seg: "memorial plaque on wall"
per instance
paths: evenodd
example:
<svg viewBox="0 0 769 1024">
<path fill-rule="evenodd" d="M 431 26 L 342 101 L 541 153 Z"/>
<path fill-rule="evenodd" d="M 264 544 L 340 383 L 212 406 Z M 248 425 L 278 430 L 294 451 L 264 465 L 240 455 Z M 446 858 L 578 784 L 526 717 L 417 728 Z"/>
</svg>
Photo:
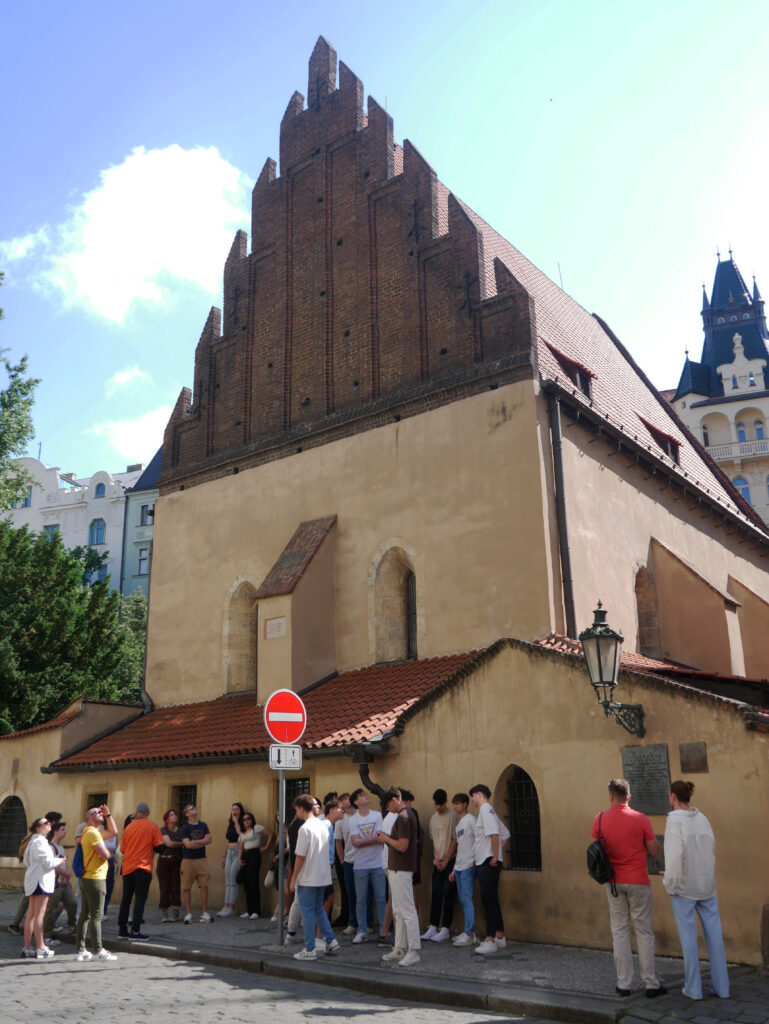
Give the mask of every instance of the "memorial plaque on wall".
<svg viewBox="0 0 769 1024">
<path fill-rule="evenodd" d="M 667 744 L 646 746 L 626 747 L 622 749 L 623 776 L 629 782 L 631 794 L 630 807 L 645 814 L 666 814 L 670 811 L 669 792 L 670 779 Z"/>
<path fill-rule="evenodd" d="M 679 744 L 679 753 L 682 773 L 686 774 L 693 773 L 701 773 L 708 772 L 708 763 L 706 742 L 697 742 L 683 743 Z"/>
</svg>

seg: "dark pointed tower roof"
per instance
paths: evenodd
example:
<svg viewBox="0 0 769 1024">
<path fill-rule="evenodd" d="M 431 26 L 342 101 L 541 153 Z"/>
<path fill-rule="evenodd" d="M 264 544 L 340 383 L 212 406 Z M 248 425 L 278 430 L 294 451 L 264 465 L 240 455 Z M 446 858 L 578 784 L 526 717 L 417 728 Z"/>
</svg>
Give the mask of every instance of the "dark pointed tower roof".
<svg viewBox="0 0 769 1024">
<path fill-rule="evenodd" d="M 713 309 L 726 309 L 732 307 L 742 307 L 749 306 L 751 302 L 748 288 L 733 258 L 730 249 L 730 254 L 727 260 L 719 260 L 716 270 L 711 295 L 710 304 Z"/>
</svg>

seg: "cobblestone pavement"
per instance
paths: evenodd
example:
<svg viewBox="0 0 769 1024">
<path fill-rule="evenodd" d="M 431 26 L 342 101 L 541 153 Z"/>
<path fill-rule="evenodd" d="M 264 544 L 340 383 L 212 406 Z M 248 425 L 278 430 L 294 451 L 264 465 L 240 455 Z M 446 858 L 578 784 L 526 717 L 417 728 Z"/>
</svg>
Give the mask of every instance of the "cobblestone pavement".
<svg viewBox="0 0 769 1024">
<path fill-rule="evenodd" d="M 59 946 L 53 960 L 41 962 L 19 959 L 19 940 L 8 934 L 0 934 L 0 966 L 2 982 L 0 1024 L 18 1024 L 44 1018 L 51 1024 L 78 1024 L 82 1021 L 169 1024 L 250 1024 L 260 1019 L 281 1024 L 338 1022 L 360 1018 L 385 1019 L 391 1024 L 498 1024 L 505 1019 L 532 1024 L 531 1018 L 503 1016 L 471 1010 L 456 1010 L 444 1006 L 412 1005 L 396 998 L 388 999 L 301 981 L 293 981 L 187 961 L 179 961 L 140 954 L 124 954 L 115 963 L 77 963 L 72 945 Z"/>
<path fill-rule="evenodd" d="M 246 990 L 272 1008 L 299 986 L 308 986 L 317 1002 L 301 1011 L 307 1017 L 327 1013 L 329 1018 L 377 1011 L 396 994 L 411 1004 L 410 1022 L 431 1003 L 446 1004 L 441 1014 L 460 1024 L 497 1019 L 495 1012 L 505 1013 L 505 1019 L 523 1019 L 525 1014 L 557 1020 L 608 1024 L 621 1018 L 625 1024 L 668 1024 L 681 1019 L 698 1024 L 769 1024 L 769 973 L 731 965 L 732 999 L 708 998 L 695 1003 L 680 994 L 683 978 L 681 959 L 657 958 L 657 972 L 670 994 L 649 1001 L 637 981 L 631 999 L 620 999 L 614 994 L 615 977 L 611 952 L 514 942 L 490 960 L 447 944 L 423 943 L 421 964 L 406 970 L 381 962 L 383 952 L 373 935 L 365 944 L 352 946 L 350 937 L 338 934 L 343 948 L 338 956 L 320 957 L 317 963 L 297 963 L 292 956 L 301 946 L 277 946 L 276 925 L 263 918 L 257 921 L 215 917 L 214 924 L 194 924 L 162 924 L 156 907 L 147 906 L 144 930 L 151 942 L 130 944 L 118 938 L 114 905 L 104 925 L 104 942 L 119 954 L 120 971 L 130 975 L 134 993 L 147 991 L 144 979 L 170 980 L 171 974 L 191 972 L 189 981 L 235 979 L 221 984 L 231 987 L 234 1014 Z M 70 973 L 111 970 L 115 964 L 77 965 L 66 941 L 56 949 L 59 955 L 49 963 L 25 963 L 18 958 L 20 939 L 3 932 L 16 906 L 18 893 L 0 890 L 0 950 L 5 979 L 18 973 L 35 978 L 35 971 Z M 223 996 L 219 1003 L 220 1014 L 199 1020 L 240 1020 L 230 1016 L 230 999 Z M 0 1001 L 0 1024 L 4 1024 L 9 1005 Z M 708 991 L 707 964 L 703 964 L 703 988 Z M 14 1005 L 15 1021 L 27 1020 Z M 168 1014 L 174 1014 L 173 1003 L 168 1003 Z M 189 1002 L 183 1002 L 188 1022 Z M 141 1009 L 134 1020 L 144 1020 Z M 141 970 L 130 965 L 141 962 Z"/>
</svg>

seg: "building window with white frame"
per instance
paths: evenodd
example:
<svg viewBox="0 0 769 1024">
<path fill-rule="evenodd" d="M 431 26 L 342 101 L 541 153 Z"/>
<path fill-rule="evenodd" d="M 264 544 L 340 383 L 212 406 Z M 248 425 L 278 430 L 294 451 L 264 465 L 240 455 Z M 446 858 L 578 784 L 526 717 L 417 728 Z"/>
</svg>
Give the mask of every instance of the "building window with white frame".
<svg viewBox="0 0 769 1024">
<path fill-rule="evenodd" d="M 138 575 L 142 576 L 144 575 L 148 575 L 149 571 L 149 546 L 145 546 L 138 549 Z"/>
<path fill-rule="evenodd" d="M 739 477 L 732 481 L 734 485 L 748 504 L 752 504 L 749 484 L 745 478 Z"/>
<path fill-rule="evenodd" d="M 143 504 L 140 509 L 139 525 L 143 527 L 146 526 L 151 525 L 151 519 L 150 504 Z"/>
<path fill-rule="evenodd" d="M 97 498 L 101 498 L 105 497 L 105 483 L 98 483 L 95 488 L 94 497 Z"/>
<path fill-rule="evenodd" d="M 59 524 L 53 524 L 49 525 L 45 525 L 43 528 L 45 535 L 49 540 L 53 540 L 54 536 L 59 532 L 60 528 Z"/>
<path fill-rule="evenodd" d="M 106 525 L 105 520 L 101 518 L 92 520 L 89 531 L 89 545 L 101 545 L 106 543 Z"/>
</svg>

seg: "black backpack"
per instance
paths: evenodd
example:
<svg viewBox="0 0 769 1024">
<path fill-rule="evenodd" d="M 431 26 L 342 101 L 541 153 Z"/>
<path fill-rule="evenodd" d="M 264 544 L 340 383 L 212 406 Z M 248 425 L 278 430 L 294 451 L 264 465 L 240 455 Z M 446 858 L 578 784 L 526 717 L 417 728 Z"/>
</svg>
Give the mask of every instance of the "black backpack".
<svg viewBox="0 0 769 1024">
<path fill-rule="evenodd" d="M 587 850 L 587 864 L 588 874 L 599 884 L 610 883 L 612 895 L 616 897 L 617 893 L 615 881 L 615 874 L 605 849 L 601 832 L 601 821 L 602 815 L 600 813 L 598 823 L 598 838 L 591 843 Z"/>
</svg>

